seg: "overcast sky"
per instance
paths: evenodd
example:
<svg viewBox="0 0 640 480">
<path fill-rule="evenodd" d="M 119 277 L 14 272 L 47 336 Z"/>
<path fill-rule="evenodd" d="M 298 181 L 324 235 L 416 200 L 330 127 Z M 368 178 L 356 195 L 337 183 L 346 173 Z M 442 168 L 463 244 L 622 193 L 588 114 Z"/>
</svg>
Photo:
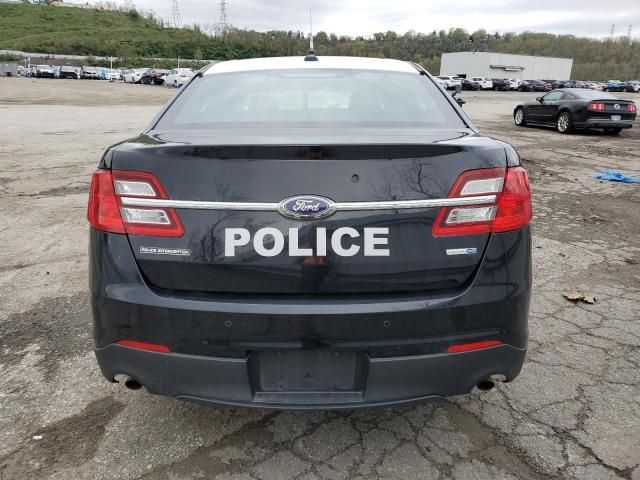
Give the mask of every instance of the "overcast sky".
<svg viewBox="0 0 640 480">
<path fill-rule="evenodd" d="M 308 31 L 308 10 L 312 9 L 314 30 L 347 35 L 369 35 L 375 32 L 391 30 L 401 33 L 411 30 L 422 32 L 460 27 L 472 31 L 483 28 L 492 33 L 510 31 L 520 32 L 525 30 L 569 34 L 580 36 L 607 37 L 612 23 L 616 25 L 615 36 L 626 35 L 629 24 L 635 25 L 631 36 L 640 39 L 640 0 L 392 0 L 265 0 L 228 0 L 227 5 L 228 21 L 234 26 L 262 31 L 275 29 Z M 220 0 L 178 0 L 183 23 L 215 24 L 218 20 Z M 163 18 L 170 18 L 172 0 L 132 0 L 138 8 L 152 10 Z M 126 0 L 115 0 L 121 4 Z"/>
</svg>

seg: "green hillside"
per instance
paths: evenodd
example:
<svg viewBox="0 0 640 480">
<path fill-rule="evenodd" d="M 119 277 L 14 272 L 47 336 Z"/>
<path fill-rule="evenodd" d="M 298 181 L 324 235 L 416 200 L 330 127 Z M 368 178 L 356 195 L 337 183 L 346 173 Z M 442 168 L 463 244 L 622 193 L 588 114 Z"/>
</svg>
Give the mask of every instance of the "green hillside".
<svg viewBox="0 0 640 480">
<path fill-rule="evenodd" d="M 256 55 L 275 54 L 267 49 L 249 49 L 244 46 L 215 41 L 197 29 L 179 29 L 165 28 L 159 19 L 143 16 L 134 10 L 127 12 L 81 8 L 23 4 L 0 4 L 0 49 L 6 49 L 61 54 L 134 57 L 141 56 L 151 57 L 222 58 L 247 57 Z"/>
<path fill-rule="evenodd" d="M 0 4 L 0 48 L 35 52 L 122 57 L 124 65 L 135 65 L 140 57 L 152 57 L 206 59 L 225 59 L 283 55 L 300 55 L 306 53 L 308 40 L 299 32 L 283 31 L 261 32 L 233 29 L 222 38 L 214 38 L 204 33 L 196 26 L 181 29 L 165 28 L 162 21 L 151 16 L 142 16 L 136 11 L 117 11 L 27 4 Z M 338 36 L 319 31 L 315 36 L 317 54 L 370 56 L 397 58 L 419 62 L 432 72 L 438 73 L 441 53 L 474 50 L 574 58 L 573 78 L 593 80 L 623 79 L 640 79 L 640 42 L 630 43 L 625 37 L 611 41 L 541 33 L 504 33 L 499 35 L 480 30 L 471 34 L 460 28 L 453 28 L 448 31 L 417 33 L 413 31 L 402 34 L 390 31 L 377 33 L 371 38 Z"/>
</svg>

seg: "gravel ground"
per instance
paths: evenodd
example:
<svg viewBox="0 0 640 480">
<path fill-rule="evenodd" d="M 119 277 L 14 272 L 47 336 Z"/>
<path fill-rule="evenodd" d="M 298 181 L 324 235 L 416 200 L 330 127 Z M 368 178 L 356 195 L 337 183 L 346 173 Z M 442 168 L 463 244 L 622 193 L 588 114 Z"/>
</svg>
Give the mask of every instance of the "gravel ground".
<svg viewBox="0 0 640 480">
<path fill-rule="evenodd" d="M 536 97 L 536 93 L 465 93 L 466 110 L 484 133 L 513 143 L 530 172 L 534 194 L 534 289 L 530 321 L 531 335 L 529 356 L 519 379 L 491 391 L 404 408 L 349 412 L 277 412 L 195 406 L 106 383 L 99 372 L 91 350 L 87 282 L 87 227 L 84 216 L 89 178 L 104 148 L 141 130 L 173 92 L 164 88 L 85 81 L 6 79 L 0 79 L 0 439 L 0 479 L 305 479 L 387 478 L 406 479 L 640 479 L 640 186 L 596 181 L 588 173 L 612 168 L 640 176 L 640 127 L 613 137 L 595 133 L 565 136 L 540 128 L 520 129 L 514 126 L 510 115 L 517 100 Z M 597 304 L 574 304 L 564 299 L 561 293 L 578 289 L 596 295 Z"/>
</svg>

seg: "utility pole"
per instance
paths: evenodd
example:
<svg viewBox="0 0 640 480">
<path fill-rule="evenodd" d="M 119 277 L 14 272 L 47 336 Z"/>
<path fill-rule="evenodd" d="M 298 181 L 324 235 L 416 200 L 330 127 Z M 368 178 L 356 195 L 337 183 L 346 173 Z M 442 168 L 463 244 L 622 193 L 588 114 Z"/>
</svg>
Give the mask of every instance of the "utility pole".
<svg viewBox="0 0 640 480">
<path fill-rule="evenodd" d="M 174 28 L 180 28 L 181 26 L 181 17 L 178 2 L 178 0 L 173 0 L 172 5 L 172 9 L 170 22 L 170 26 Z"/>
<path fill-rule="evenodd" d="M 226 0 L 220 0 L 220 5 L 219 10 L 220 10 L 218 23 L 215 26 L 215 35 L 220 36 L 224 35 L 228 31 L 228 26 L 226 6 L 227 4 Z"/>
</svg>

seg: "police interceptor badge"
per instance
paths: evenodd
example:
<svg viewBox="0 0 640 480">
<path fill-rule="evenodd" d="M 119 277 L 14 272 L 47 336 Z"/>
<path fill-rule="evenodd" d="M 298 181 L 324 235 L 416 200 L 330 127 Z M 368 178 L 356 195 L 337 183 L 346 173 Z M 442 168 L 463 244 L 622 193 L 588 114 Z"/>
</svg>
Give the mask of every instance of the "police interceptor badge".
<svg viewBox="0 0 640 480">
<path fill-rule="evenodd" d="M 141 254 L 171 255 L 172 256 L 191 256 L 191 250 L 182 248 L 171 248 L 151 247 L 141 246 L 139 250 Z"/>
</svg>

